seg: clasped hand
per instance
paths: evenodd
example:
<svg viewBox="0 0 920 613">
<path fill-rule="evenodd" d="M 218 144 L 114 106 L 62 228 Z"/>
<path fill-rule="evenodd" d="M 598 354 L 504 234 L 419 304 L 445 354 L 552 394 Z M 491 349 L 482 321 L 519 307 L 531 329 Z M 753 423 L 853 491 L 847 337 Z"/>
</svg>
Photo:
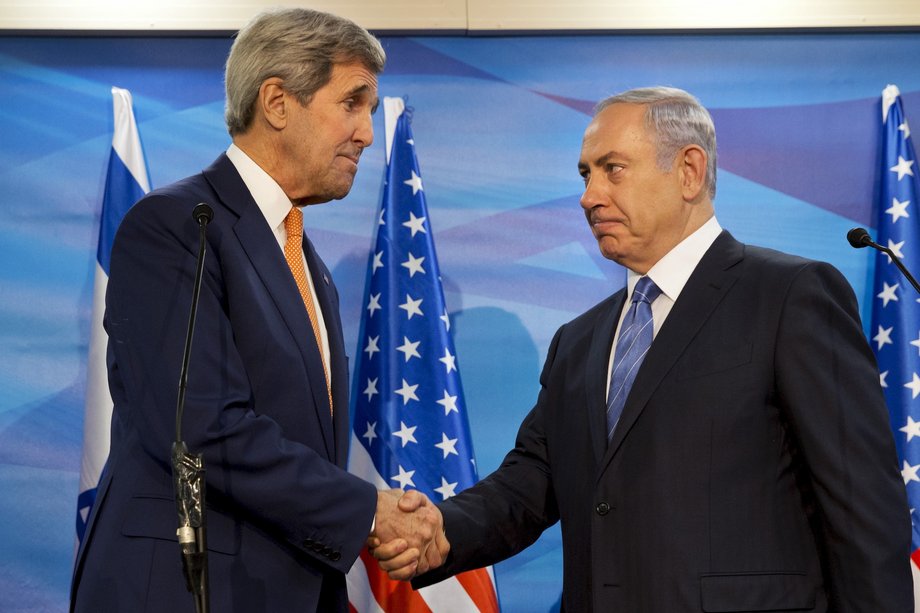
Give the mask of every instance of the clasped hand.
<svg viewBox="0 0 920 613">
<path fill-rule="evenodd" d="M 403 491 L 398 489 L 378 491 L 378 498 L 375 531 L 368 537 L 367 546 L 383 570 L 387 572 L 391 579 L 406 580 L 443 565 L 450 548 L 444 532 L 442 512 L 422 493 L 415 490 Z"/>
</svg>

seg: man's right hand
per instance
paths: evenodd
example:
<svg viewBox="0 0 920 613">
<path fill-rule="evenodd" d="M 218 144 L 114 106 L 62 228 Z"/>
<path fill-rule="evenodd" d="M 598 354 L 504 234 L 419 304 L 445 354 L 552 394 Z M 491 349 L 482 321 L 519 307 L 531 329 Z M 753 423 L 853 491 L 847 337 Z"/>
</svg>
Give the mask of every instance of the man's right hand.
<svg viewBox="0 0 920 613">
<path fill-rule="evenodd" d="M 404 492 L 398 489 L 386 491 L 379 490 L 375 530 L 368 538 L 367 545 L 381 567 L 392 579 L 406 580 L 443 564 L 450 547 L 443 530 L 443 519 L 439 509 L 423 494 L 415 490 Z"/>
</svg>

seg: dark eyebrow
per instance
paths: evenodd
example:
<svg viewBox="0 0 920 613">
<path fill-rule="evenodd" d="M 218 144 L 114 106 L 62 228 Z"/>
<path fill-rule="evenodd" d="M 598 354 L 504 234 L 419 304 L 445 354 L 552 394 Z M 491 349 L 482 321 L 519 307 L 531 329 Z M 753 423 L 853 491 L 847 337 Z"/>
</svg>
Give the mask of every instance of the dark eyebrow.
<svg viewBox="0 0 920 613">
<path fill-rule="evenodd" d="M 610 151 L 600 156 L 592 162 L 579 161 L 578 166 L 580 174 L 589 170 L 589 164 L 593 164 L 595 166 L 601 166 L 605 164 L 608 159 L 617 155 L 615 151 Z"/>
</svg>

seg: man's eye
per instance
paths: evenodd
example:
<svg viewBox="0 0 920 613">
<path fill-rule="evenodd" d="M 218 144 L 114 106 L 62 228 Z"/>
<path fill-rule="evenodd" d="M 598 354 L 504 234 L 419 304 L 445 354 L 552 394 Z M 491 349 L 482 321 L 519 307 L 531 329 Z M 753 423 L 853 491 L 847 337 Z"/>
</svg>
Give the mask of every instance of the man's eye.
<svg viewBox="0 0 920 613">
<path fill-rule="evenodd" d="M 615 174 L 622 170 L 623 166 L 616 164 L 609 163 L 605 165 L 605 171 L 607 175 Z"/>
</svg>

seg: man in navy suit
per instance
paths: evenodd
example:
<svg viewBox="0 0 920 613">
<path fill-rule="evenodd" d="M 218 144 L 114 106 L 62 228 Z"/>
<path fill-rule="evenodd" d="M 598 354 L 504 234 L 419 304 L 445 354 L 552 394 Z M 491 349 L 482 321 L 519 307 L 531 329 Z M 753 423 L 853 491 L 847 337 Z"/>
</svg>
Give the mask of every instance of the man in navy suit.
<svg viewBox="0 0 920 613">
<path fill-rule="evenodd" d="M 194 277 L 199 232 L 190 212 L 201 201 L 213 207 L 184 414 L 183 437 L 192 453 L 203 453 L 207 484 L 207 536 L 211 602 L 213 611 L 347 611 L 345 576 L 373 528 L 378 534 L 401 535 L 422 569 L 439 560 L 444 548 L 438 509 L 426 504 L 418 514 L 398 511 L 395 492 L 383 492 L 345 471 L 349 433 L 348 372 L 335 289 L 329 272 L 301 230 L 303 207 L 344 197 L 351 188 L 361 153 L 373 140 L 371 116 L 377 105 L 377 75 L 386 60 L 379 42 L 353 22 L 315 11 L 291 9 L 262 13 L 237 35 L 226 65 L 226 121 L 234 144 L 204 172 L 149 194 L 130 210 L 120 227 L 113 248 L 105 323 L 109 338 L 109 382 L 114 403 L 110 453 L 74 572 L 72 610 L 84 612 L 194 611 L 193 599 L 185 588 L 176 536 L 177 519 L 170 468 L 178 378 Z"/>
<path fill-rule="evenodd" d="M 691 94 L 670 87 L 629 91 L 601 102 L 585 133 L 578 167 L 586 186 L 580 203 L 603 255 L 629 268 L 627 287 L 560 328 L 549 348 L 537 403 L 520 428 L 516 444 L 497 471 L 472 488 L 440 505 L 451 549 L 445 565 L 416 579 L 416 588 L 468 569 L 493 564 L 526 548 L 551 524 L 561 520 L 564 559 L 563 610 L 572 611 L 665 613 L 748 611 L 908 612 L 914 610 L 909 563 L 911 525 L 876 365 L 863 334 L 854 293 L 840 273 L 829 265 L 739 243 L 718 225 L 713 206 L 716 183 L 715 129 L 709 114 Z M 642 338 L 626 330 L 646 301 L 649 346 L 626 362 L 636 376 L 630 389 L 616 382 L 621 359 L 620 338 Z M 399 541 L 381 544 L 374 553 L 395 578 L 409 578 L 417 569 L 401 567 L 411 558 Z M 410 510 L 420 498 L 408 493 L 400 506 Z M 626 401 L 617 409 L 618 390 Z"/>
</svg>

